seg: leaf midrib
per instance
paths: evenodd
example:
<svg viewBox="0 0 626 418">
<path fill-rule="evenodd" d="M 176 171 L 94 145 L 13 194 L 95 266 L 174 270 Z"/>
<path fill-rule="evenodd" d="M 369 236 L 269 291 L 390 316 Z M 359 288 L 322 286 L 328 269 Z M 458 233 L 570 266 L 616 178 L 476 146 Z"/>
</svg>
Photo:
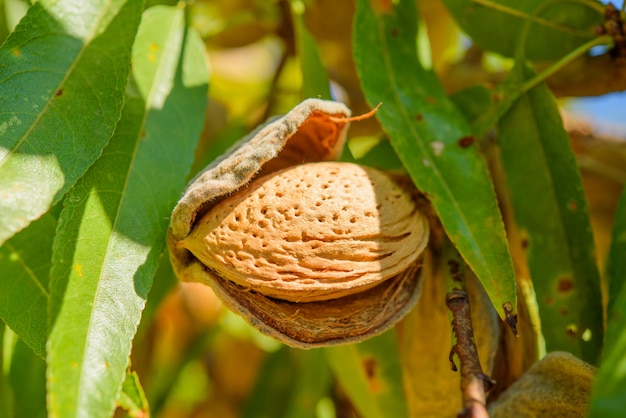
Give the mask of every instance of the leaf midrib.
<svg viewBox="0 0 626 418">
<path fill-rule="evenodd" d="M 113 249 L 114 238 L 120 217 L 121 208 L 124 204 L 126 193 L 135 163 L 139 148 L 141 144 L 141 133 L 148 117 L 151 106 L 151 100 L 159 84 L 157 80 L 161 80 L 162 73 L 165 66 L 159 66 L 154 76 L 150 93 L 145 102 L 145 109 L 139 129 L 136 135 L 136 139 L 130 163 L 126 173 L 124 185 L 120 192 L 120 199 L 115 212 L 115 217 L 111 228 L 111 232 L 103 259 L 102 268 L 106 265 L 111 253 Z M 83 382 L 86 376 L 89 376 L 89 372 L 86 368 L 86 362 L 82 360 L 82 366 L 77 387 L 80 395 L 80 388 L 84 388 Z M 86 334 L 90 336 L 94 322 L 94 315 L 97 310 L 92 308 Z M 173 24 L 170 27 L 170 32 L 166 38 L 169 46 L 171 38 L 176 39 L 170 35 L 176 32 L 177 25 Z M 95 292 L 92 306 L 96 306 L 95 302 L 99 299 L 102 286 L 98 285 Z M 83 355 L 89 352 L 92 340 L 87 337 Z M 162 59 L 167 59 L 165 53 L 168 49 L 164 47 L 164 53 L 161 54 Z M 98 281 L 102 280 L 103 270 L 101 268 Z M 175 17 L 180 20 L 180 11 Z"/>
<path fill-rule="evenodd" d="M 400 110 L 402 118 L 409 129 L 412 135 L 416 139 L 415 143 L 419 146 L 422 152 L 428 159 L 432 171 L 452 204 L 459 218 L 462 219 L 464 225 L 469 225 L 468 220 L 465 215 L 461 210 L 448 185 L 444 180 L 438 166 L 420 139 L 419 133 L 415 131 L 413 124 L 409 122 L 411 120 L 397 93 L 399 86 L 396 80 L 390 55 L 387 46 L 387 38 L 385 35 L 384 26 L 379 19 L 375 19 L 381 39 L 381 47 L 383 54 L 383 59 L 389 80 L 393 87 L 391 89 L 392 95 L 396 103 L 396 107 Z M 486 262 L 481 252 L 474 252 L 483 266 L 488 270 L 490 281 L 495 284 L 493 273 L 489 267 L 490 264 Z M 469 234 L 470 242 L 474 248 L 480 248 L 471 228 L 466 228 Z"/>
</svg>

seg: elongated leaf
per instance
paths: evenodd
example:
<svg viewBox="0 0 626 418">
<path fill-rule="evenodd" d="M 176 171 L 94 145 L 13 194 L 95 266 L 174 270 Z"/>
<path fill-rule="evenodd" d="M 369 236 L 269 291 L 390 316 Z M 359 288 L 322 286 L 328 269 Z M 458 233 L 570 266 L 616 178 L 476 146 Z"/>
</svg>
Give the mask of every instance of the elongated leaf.
<svg viewBox="0 0 626 418">
<path fill-rule="evenodd" d="M 439 82 L 432 72 L 424 70 L 418 61 L 415 49 L 417 19 L 414 1 L 403 0 L 398 3 L 359 0 L 355 24 L 355 60 L 366 98 L 370 104 L 384 102 L 377 114 L 395 149 L 417 187 L 426 194 L 436 210 L 451 240 L 478 277 L 502 318 L 506 317 L 503 305 L 508 302 L 515 310 L 516 300 L 514 272 L 494 191 L 484 161 L 473 144 L 474 140 L 467 122 L 446 96 Z"/>
<path fill-rule="evenodd" d="M 599 274 L 595 259 L 595 248 L 590 225 L 588 209 L 582 186 L 580 174 L 554 99 L 543 83 L 520 98 L 499 123 L 501 154 L 516 222 L 520 232 L 536 294 L 547 351 L 561 350 L 570 352 L 592 364 L 597 362 L 600 348 L 603 340 L 602 309 Z"/>
<path fill-rule="evenodd" d="M 48 322 L 47 311 L 49 294 L 48 285 L 52 253 L 52 243 L 57 223 L 58 209 L 48 213 L 33 223 L 28 227 L 0 246 L 0 284 L 0 316 L 11 329 L 40 357 L 45 358 L 45 349 Z"/>
<path fill-rule="evenodd" d="M 284 418 L 294 417 L 307 418 L 317 418 L 316 407 L 318 401 L 323 397 L 328 395 L 330 391 L 330 373 L 325 354 L 323 349 L 307 350 L 300 350 L 291 352 L 297 366 L 297 379 L 293 387 L 293 391 L 288 403 Z"/>
<path fill-rule="evenodd" d="M 611 313 L 616 302 L 625 287 L 626 281 L 626 247 L 626 190 L 624 190 L 621 195 L 615 217 L 615 223 L 612 236 L 612 240 L 607 263 L 607 278 L 609 282 L 609 295 L 608 312 Z"/>
<path fill-rule="evenodd" d="M 138 24 L 142 5 L 142 0 L 102 0 L 87 2 L 76 0 L 57 1 L 43 0 L 34 4 L 0 50 L 0 171 L 0 244 L 43 214 L 56 203 L 99 156 L 113 132 L 122 107 L 124 89 L 128 79 L 130 51 Z"/>
<path fill-rule="evenodd" d="M 7 368 L 9 371 L 9 381 L 12 388 L 13 400 L 13 417 L 46 418 L 46 402 L 45 371 L 46 365 L 43 359 L 35 354 L 21 339 L 16 339 L 13 349 L 10 364 Z"/>
<path fill-rule="evenodd" d="M 48 388 L 49 414 L 54 417 L 107 417 L 111 414 L 127 368 L 132 339 L 163 249 L 169 215 L 184 186 L 203 120 L 208 76 L 203 53 L 203 44 L 194 32 L 185 30 L 185 10 L 181 7 L 153 7 L 144 14 L 133 52 L 133 78 L 127 91 L 126 104 L 115 135 L 99 160 L 77 184 L 66 198 L 54 247 L 51 283 L 51 314 L 53 319 L 48 348 Z"/>
<path fill-rule="evenodd" d="M 301 68 L 303 84 L 302 92 L 303 99 L 312 97 L 330 100 L 331 98 L 328 74 L 322 62 L 317 46 L 314 39 L 306 27 L 303 19 L 304 7 L 304 3 L 299 0 L 291 0 L 292 20 L 293 18 L 296 38 L 296 46 Z"/>
<path fill-rule="evenodd" d="M 145 394 L 138 377 L 137 373 L 128 371 L 122 386 L 119 403 L 121 407 L 125 409 L 130 417 L 136 418 L 149 417 L 149 406 Z"/>
<path fill-rule="evenodd" d="M 274 418 L 307 417 L 316 418 L 316 404 L 323 397 L 328 395 L 330 391 L 330 375 L 324 351 L 320 349 L 308 350 L 290 350 L 287 346 L 280 349 L 268 355 L 257 378 L 256 383 L 243 409 L 242 418 L 270 417 Z M 278 403 L 277 399 L 282 399 Z"/>
<path fill-rule="evenodd" d="M 276 402 L 277 399 L 285 399 L 290 392 L 297 379 L 288 347 L 285 346 L 274 352 L 267 355 L 259 372 L 255 385 L 242 409 L 241 418 L 272 417 L 283 417 L 287 407 L 286 402 Z"/>
<path fill-rule="evenodd" d="M 330 367 L 336 378 L 361 416 L 365 418 L 380 418 L 391 417 L 398 418 L 407 417 L 408 413 L 402 380 L 402 370 L 395 331 L 391 330 L 381 335 L 357 344 L 352 344 L 330 347 L 325 349 Z"/>
<path fill-rule="evenodd" d="M 601 24 L 604 20 L 602 11 L 604 6 L 600 2 L 591 1 L 587 3 L 570 1 L 520 0 L 444 0 L 444 2 L 459 24 L 475 43 L 484 49 L 494 51 L 506 56 L 513 56 L 516 44 L 525 21 L 529 19 L 533 22 L 529 32 L 526 51 L 527 57 L 532 60 L 556 60 L 579 45 L 595 37 L 594 26 Z M 543 6 L 542 10 L 537 9 Z"/>
<path fill-rule="evenodd" d="M 607 270 L 610 279 L 609 310 L 609 319 L 607 325 L 606 336 L 601 365 L 595 382 L 591 400 L 589 417 L 600 418 L 611 417 L 620 417 L 626 409 L 626 358 L 624 354 L 626 350 L 626 287 L 623 282 L 626 277 L 626 217 L 626 191 L 623 190 L 616 214 Z"/>
</svg>

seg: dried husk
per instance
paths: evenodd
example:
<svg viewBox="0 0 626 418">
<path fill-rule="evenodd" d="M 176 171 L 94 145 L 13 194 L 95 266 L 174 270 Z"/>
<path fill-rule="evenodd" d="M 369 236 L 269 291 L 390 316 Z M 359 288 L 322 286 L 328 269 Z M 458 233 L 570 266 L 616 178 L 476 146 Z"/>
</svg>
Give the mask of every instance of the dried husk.
<svg viewBox="0 0 626 418">
<path fill-rule="evenodd" d="M 420 290 L 420 258 L 408 264 L 405 269 L 377 285 L 370 282 L 369 289 L 354 294 L 342 295 L 333 300 L 302 303 L 288 301 L 253 291 L 249 285 L 242 285 L 226 279 L 203 263 L 187 249 L 183 243 L 201 219 L 228 196 L 246 187 L 252 180 L 284 168 L 311 162 L 335 160 L 340 155 L 349 123 L 350 110 L 342 104 L 314 99 L 307 99 L 283 117 L 263 126 L 239 142 L 223 156 L 210 165 L 192 181 L 174 210 L 168 236 L 168 242 L 173 268 L 180 280 L 208 284 L 227 306 L 263 332 L 291 346 L 307 348 L 359 341 L 386 330 L 410 310 L 417 300 Z"/>
<path fill-rule="evenodd" d="M 492 418 L 518 417 L 523 418 L 547 417 L 576 418 L 585 416 L 587 411 L 588 403 L 597 369 L 593 366 L 586 363 L 569 353 L 563 352 L 551 352 L 529 369 L 493 403 L 489 407 L 489 413 Z"/>
</svg>

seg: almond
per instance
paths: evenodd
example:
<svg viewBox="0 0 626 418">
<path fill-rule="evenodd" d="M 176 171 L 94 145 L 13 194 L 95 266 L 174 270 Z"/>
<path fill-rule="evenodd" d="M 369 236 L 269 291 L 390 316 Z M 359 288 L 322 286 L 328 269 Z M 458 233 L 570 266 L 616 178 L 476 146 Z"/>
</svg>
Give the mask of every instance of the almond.
<svg viewBox="0 0 626 418">
<path fill-rule="evenodd" d="M 268 297 L 294 302 L 309 302 L 336 299 L 364 291 L 405 271 L 415 264 L 427 244 L 429 231 L 427 218 L 416 207 L 411 195 L 386 174 L 378 170 L 350 163 L 320 162 L 289 167 L 256 179 L 215 206 L 199 220 L 190 235 L 177 244 L 187 249 L 208 268 L 223 278 Z"/>
<path fill-rule="evenodd" d="M 181 281 L 202 283 L 210 286 L 225 305 L 262 332 L 290 346 L 310 348 L 357 342 L 381 333 L 393 326 L 416 305 L 422 289 L 422 251 L 428 255 L 429 222 L 434 220 L 424 199 L 413 200 L 417 195 L 396 183 L 411 184 L 405 176 L 390 176 L 381 171 L 352 164 L 331 162 L 341 155 L 350 123 L 371 116 L 376 110 L 354 118 L 343 103 L 308 98 L 282 117 L 273 118 L 236 143 L 223 155 L 210 164 L 192 180 L 173 211 L 167 238 L 172 268 Z"/>
</svg>

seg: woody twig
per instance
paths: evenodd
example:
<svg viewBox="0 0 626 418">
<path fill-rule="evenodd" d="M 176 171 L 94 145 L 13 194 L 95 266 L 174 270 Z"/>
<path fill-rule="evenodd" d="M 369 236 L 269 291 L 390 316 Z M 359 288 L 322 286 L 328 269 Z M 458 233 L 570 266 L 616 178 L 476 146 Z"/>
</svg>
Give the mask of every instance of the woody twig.
<svg viewBox="0 0 626 418">
<path fill-rule="evenodd" d="M 468 294 L 463 290 L 456 289 L 446 294 L 446 303 L 453 316 L 452 326 L 456 339 L 456 343 L 451 350 L 449 358 L 453 370 L 458 371 L 453 359 L 455 353 L 460 361 L 461 386 L 463 401 L 463 408 L 457 416 L 465 418 L 488 418 L 488 413 L 486 407 L 486 393 L 496 383 L 483 373 L 480 363 L 476 346 L 474 340 Z"/>
</svg>

